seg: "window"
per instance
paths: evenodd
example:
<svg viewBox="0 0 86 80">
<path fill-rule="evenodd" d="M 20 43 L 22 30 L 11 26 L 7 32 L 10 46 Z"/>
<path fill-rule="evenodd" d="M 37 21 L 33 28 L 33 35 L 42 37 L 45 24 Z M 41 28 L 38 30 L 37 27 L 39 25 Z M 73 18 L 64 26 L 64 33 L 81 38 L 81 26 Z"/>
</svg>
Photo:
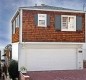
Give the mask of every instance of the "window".
<svg viewBox="0 0 86 80">
<path fill-rule="evenodd" d="M 76 16 L 63 15 L 61 17 L 61 31 L 76 31 Z"/>
<path fill-rule="evenodd" d="M 20 16 L 18 14 L 17 17 L 13 20 L 12 25 L 12 33 L 15 34 L 15 28 L 20 26 Z"/>
<path fill-rule="evenodd" d="M 17 27 L 21 26 L 19 24 L 19 14 L 16 18 L 16 27 Z"/>
<path fill-rule="evenodd" d="M 15 33 L 15 19 L 12 23 L 12 28 L 13 30 L 12 31 L 14 35 Z"/>
<path fill-rule="evenodd" d="M 47 27 L 47 14 L 38 14 L 38 26 L 43 27 Z"/>
<path fill-rule="evenodd" d="M 39 20 L 39 25 L 45 25 L 45 20 Z"/>
</svg>

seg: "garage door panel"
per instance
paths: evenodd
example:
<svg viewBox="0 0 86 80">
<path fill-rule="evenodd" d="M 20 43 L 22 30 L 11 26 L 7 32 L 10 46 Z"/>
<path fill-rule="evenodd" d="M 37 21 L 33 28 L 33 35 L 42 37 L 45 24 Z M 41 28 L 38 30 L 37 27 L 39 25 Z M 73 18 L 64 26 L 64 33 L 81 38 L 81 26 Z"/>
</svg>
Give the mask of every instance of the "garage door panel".
<svg viewBox="0 0 86 80">
<path fill-rule="evenodd" d="M 28 67 L 27 68 L 32 71 L 48 70 L 59 70 L 72 69 L 76 69 L 76 50 L 74 49 L 30 49 L 28 50 L 27 51 L 27 56 L 26 60 L 27 58 L 26 62 L 27 60 L 27 65 Z"/>
</svg>

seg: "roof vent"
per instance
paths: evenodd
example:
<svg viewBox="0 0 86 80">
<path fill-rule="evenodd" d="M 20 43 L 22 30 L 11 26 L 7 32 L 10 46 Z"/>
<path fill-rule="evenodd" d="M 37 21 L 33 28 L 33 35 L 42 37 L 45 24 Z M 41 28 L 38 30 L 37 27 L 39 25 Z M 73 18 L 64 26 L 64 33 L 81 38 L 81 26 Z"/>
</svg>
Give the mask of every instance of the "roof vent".
<svg viewBox="0 0 86 80">
<path fill-rule="evenodd" d="M 34 5 L 37 6 L 37 4 Z"/>
<path fill-rule="evenodd" d="M 41 4 L 41 6 L 45 6 L 45 4 Z"/>
</svg>

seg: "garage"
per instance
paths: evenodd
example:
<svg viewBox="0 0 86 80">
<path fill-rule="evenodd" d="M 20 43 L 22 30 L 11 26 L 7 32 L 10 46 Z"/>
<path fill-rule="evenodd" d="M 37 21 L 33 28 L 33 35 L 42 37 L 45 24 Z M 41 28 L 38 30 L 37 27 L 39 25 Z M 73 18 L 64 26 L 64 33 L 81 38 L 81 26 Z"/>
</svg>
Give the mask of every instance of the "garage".
<svg viewBox="0 0 86 80">
<path fill-rule="evenodd" d="M 75 69 L 76 69 L 77 65 L 76 67 L 76 61 L 77 63 L 76 58 L 76 49 L 27 49 L 26 52 L 26 60 L 25 58 L 27 69 L 30 71 L 36 71 L 51 70 L 65 70 L 72 69 L 70 70 Z"/>
</svg>

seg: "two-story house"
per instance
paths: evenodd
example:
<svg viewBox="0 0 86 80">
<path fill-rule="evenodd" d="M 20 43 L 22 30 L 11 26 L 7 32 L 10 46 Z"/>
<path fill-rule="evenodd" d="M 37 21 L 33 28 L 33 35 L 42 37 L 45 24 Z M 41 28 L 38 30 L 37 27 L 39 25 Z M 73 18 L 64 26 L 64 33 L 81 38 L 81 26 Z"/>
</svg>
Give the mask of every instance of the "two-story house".
<svg viewBox="0 0 86 80">
<path fill-rule="evenodd" d="M 84 11 L 82 11 L 70 9 L 59 7 L 50 6 L 43 4 L 40 6 L 35 5 L 37 6 L 24 7 L 20 7 L 15 14 L 12 19 L 12 54 L 18 54 L 19 67 L 19 71 L 22 66 L 26 67 L 28 71 L 35 71 L 52 70 L 66 70 L 79 69 L 83 69 L 83 57 L 82 46 L 85 42 L 85 20 L 86 16 Z"/>
</svg>

